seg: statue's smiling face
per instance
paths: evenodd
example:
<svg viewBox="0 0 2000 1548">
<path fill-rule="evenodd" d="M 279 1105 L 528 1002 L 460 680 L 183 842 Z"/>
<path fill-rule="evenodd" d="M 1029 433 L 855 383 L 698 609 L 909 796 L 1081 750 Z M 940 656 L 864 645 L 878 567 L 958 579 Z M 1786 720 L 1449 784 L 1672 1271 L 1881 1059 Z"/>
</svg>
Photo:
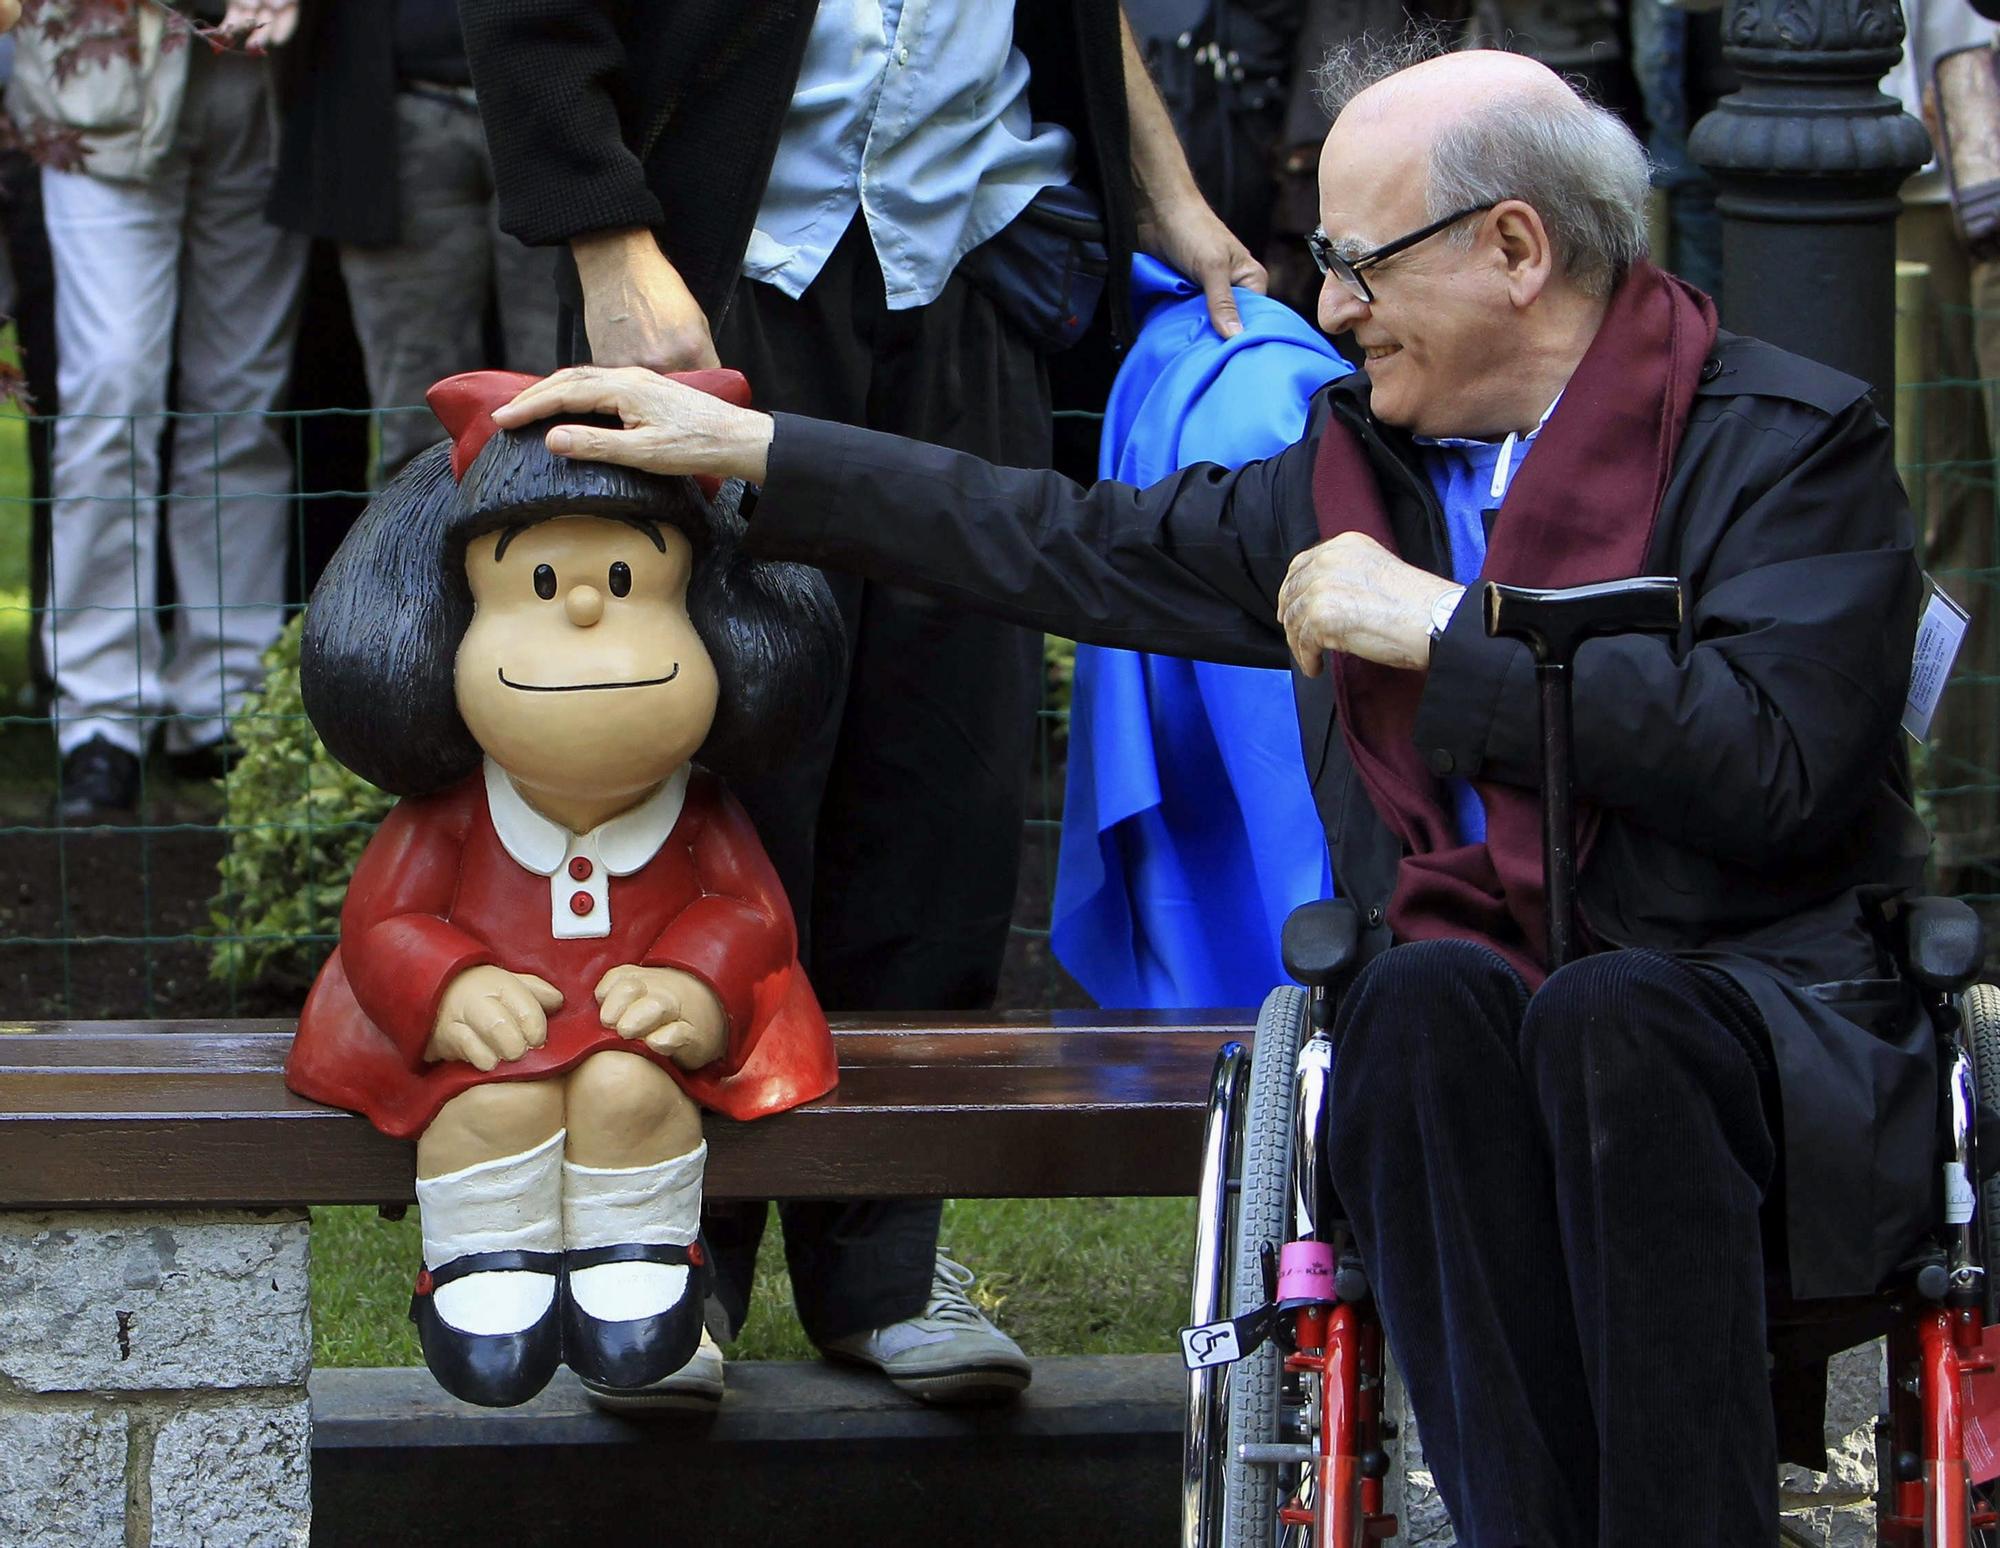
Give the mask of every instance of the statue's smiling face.
<svg viewBox="0 0 2000 1548">
<path fill-rule="evenodd" d="M 640 794 L 674 771 L 700 747 L 713 720 L 719 690 L 712 662 L 688 617 L 686 598 L 693 554 L 680 531 L 591 516 L 562 516 L 482 536 L 467 548 L 466 570 L 476 609 L 455 661 L 459 711 L 479 746 L 520 783 L 590 799 Z"/>
</svg>

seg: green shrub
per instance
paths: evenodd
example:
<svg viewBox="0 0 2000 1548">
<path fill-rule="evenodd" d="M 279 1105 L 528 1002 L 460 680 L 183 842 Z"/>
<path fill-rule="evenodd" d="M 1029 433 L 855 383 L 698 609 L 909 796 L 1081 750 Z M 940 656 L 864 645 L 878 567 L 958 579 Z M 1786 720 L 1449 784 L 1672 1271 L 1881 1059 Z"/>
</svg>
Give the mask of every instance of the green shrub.
<svg viewBox="0 0 2000 1548">
<path fill-rule="evenodd" d="M 1066 745 L 1067 740 L 1075 665 L 1075 643 L 1059 636 L 1045 635 L 1043 646 L 1044 681 L 1042 711 L 1050 723 L 1051 745 L 1059 748 Z"/>
<path fill-rule="evenodd" d="M 305 988 L 336 937 L 340 907 L 362 849 L 395 799 L 337 764 L 324 749 L 303 712 L 298 672 L 301 620 L 294 620 L 265 656 L 266 678 L 262 692 L 246 702 L 232 728 L 241 752 L 225 781 L 224 825 L 231 839 L 220 867 L 221 887 L 209 910 L 215 939 L 210 974 L 224 981 L 280 989 Z"/>
</svg>

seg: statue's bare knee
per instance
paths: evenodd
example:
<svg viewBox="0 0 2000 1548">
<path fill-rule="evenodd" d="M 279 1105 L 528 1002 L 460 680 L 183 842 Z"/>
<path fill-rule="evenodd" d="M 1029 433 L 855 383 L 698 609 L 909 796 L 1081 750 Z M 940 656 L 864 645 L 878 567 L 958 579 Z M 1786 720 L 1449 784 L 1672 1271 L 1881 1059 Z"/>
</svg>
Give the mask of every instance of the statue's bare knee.
<svg viewBox="0 0 2000 1548">
<path fill-rule="evenodd" d="M 483 1162 L 522 1153 L 548 1140 L 564 1123 L 563 1081 L 552 1079 L 493 1082 L 469 1088 L 446 1103 L 418 1140 L 417 1173 L 420 1178 L 431 1178 Z"/>
<path fill-rule="evenodd" d="M 567 1158 L 581 1166 L 616 1168 L 649 1165 L 691 1151 L 701 1140 L 700 1109 L 668 1072 L 641 1054 L 615 1049 L 595 1054 L 571 1072 L 566 1083 Z"/>
</svg>

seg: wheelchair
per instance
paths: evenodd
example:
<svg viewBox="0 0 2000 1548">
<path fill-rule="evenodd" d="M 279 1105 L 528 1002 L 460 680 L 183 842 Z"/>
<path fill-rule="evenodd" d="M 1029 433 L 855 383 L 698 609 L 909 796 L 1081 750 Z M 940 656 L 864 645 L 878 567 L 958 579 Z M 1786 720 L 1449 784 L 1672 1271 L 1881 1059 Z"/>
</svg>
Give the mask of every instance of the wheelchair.
<svg viewBox="0 0 2000 1548">
<path fill-rule="evenodd" d="M 1333 1027 L 1339 991 L 1358 963 L 1358 926 L 1351 906 L 1337 901 L 1305 904 L 1286 921 L 1281 954 L 1295 984 L 1274 988 L 1261 1008 L 1251 1049 L 1232 1041 L 1219 1051 L 1207 1103 L 1189 1326 L 1181 1333 L 1188 1378 L 1182 1476 L 1182 1548 L 1357 1548 L 1394 1538 L 1399 1526 L 1386 1490 L 1398 1428 L 1388 1402 L 1390 1367 L 1367 1276 L 1327 1176 Z M 1971 908 L 1952 898 L 1895 901 L 1883 912 L 1890 950 L 1920 994 L 1938 1043 L 1940 1068 L 1937 1224 L 1876 1296 L 1810 1304 L 1773 1298 L 1767 1324 L 1773 1357 L 1818 1360 L 1879 1337 L 1887 1339 L 1888 1385 L 1876 1430 L 1879 1548 L 2000 1548 L 2000 1515 L 1975 1477 L 2000 1472 L 1972 1406 L 1972 1378 L 1993 1374 L 2000 1359 L 2000 1285 L 1983 1268 L 2000 1262 L 2000 1134 L 1989 1135 L 1992 1177 L 1979 1170 L 1980 1123 L 2000 1121 L 2000 987 L 1973 983 L 1983 958 L 1983 929 Z M 1574 873 L 1568 853 L 1567 725 L 1567 665 L 1576 643 L 1592 634 L 1665 627 L 1665 581 L 1540 593 L 1488 585 L 1488 630 L 1539 634 L 1544 716 L 1562 735 L 1544 738 L 1545 840 L 1553 962 L 1567 961 Z M 1968 1460 L 1969 1435 L 1986 1468 Z M 2000 1401 L 1990 1428 L 2000 1443 Z"/>
</svg>

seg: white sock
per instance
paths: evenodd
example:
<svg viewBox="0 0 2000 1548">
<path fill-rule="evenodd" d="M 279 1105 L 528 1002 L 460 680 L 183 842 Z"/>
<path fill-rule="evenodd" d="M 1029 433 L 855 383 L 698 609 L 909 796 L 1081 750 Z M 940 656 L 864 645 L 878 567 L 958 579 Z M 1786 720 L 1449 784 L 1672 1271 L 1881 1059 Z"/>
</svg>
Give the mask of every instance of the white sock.
<svg viewBox="0 0 2000 1548">
<path fill-rule="evenodd" d="M 593 1168 L 566 1161 L 562 1165 L 563 1246 L 571 1250 L 631 1243 L 686 1245 L 697 1236 L 707 1147 L 705 1141 L 686 1154 L 653 1165 L 630 1168 Z M 657 1316 L 677 1304 L 685 1292 L 689 1271 L 683 1266 L 638 1262 L 600 1264 L 570 1273 L 570 1294 L 583 1311 L 605 1322 Z"/>
<path fill-rule="evenodd" d="M 516 1250 L 558 1252 L 562 1244 L 561 1159 L 567 1132 L 561 1131 L 527 1151 L 416 1182 L 426 1268 L 434 1270 L 458 1258 L 476 1253 Z M 478 1272 L 435 1289 L 432 1300 L 439 1317 L 454 1329 L 473 1334 L 502 1334 L 520 1331 L 536 1323 L 553 1299 L 555 1276 L 522 1271 Z"/>
</svg>

